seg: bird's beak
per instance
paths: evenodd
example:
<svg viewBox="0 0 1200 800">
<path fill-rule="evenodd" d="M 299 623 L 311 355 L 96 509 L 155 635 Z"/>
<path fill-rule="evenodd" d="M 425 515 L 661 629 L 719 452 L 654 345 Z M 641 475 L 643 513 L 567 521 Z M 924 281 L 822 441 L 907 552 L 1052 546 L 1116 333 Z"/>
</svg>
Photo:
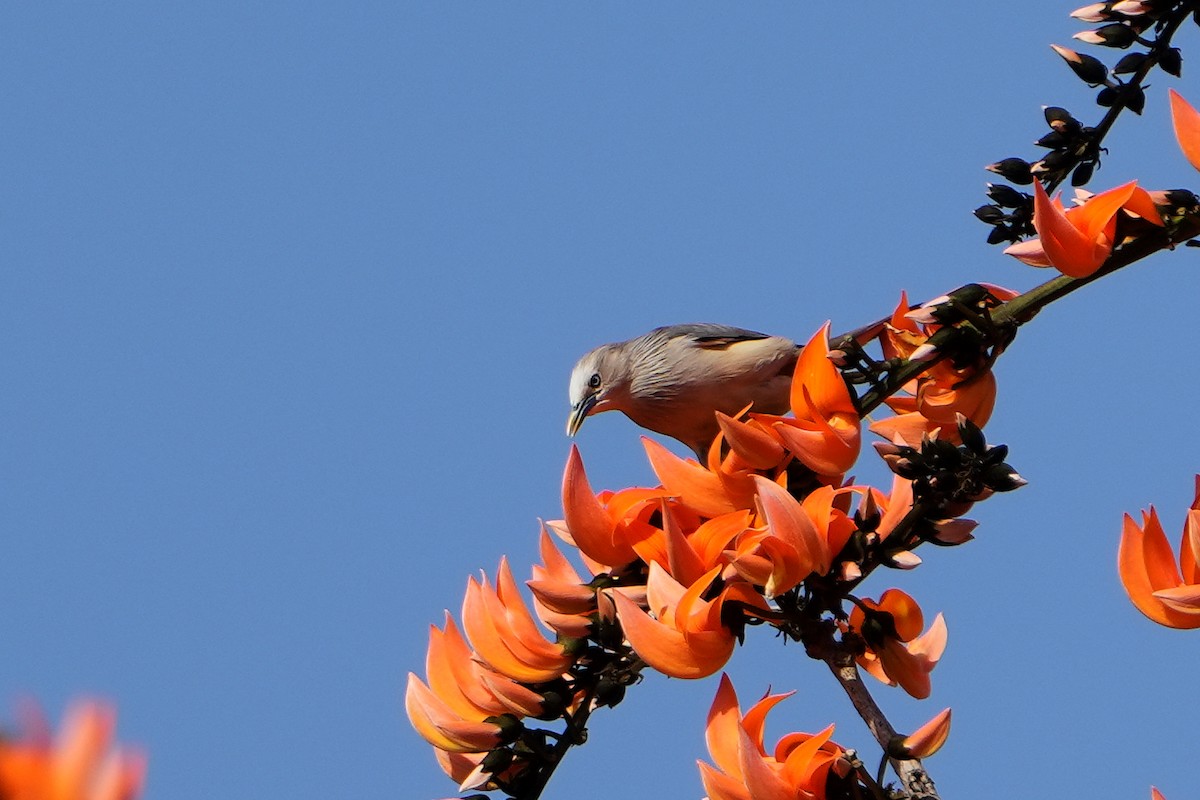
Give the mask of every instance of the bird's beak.
<svg viewBox="0 0 1200 800">
<path fill-rule="evenodd" d="M 592 410 L 598 401 L 598 394 L 590 394 L 584 398 L 572 408 L 567 422 L 566 431 L 568 436 L 574 436 L 583 424 L 584 420 Z"/>
</svg>

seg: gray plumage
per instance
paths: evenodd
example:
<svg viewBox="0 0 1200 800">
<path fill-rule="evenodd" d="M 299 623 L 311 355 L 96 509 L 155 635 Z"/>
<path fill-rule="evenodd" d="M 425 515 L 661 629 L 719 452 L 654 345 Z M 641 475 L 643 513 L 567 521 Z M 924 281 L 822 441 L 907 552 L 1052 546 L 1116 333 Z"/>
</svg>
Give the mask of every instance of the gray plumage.
<svg viewBox="0 0 1200 800">
<path fill-rule="evenodd" d="M 588 415 L 618 409 L 640 426 L 676 439 L 691 448 L 702 461 L 719 430 L 715 415 L 716 410 L 733 416 L 752 403 L 755 411 L 779 415 L 788 411 L 791 378 L 800 347 L 787 339 L 720 324 L 695 323 L 662 327 L 629 341 L 603 345 L 586 354 L 576 365 L 570 378 L 569 395 L 572 408 L 566 429 L 573 436 Z"/>
</svg>

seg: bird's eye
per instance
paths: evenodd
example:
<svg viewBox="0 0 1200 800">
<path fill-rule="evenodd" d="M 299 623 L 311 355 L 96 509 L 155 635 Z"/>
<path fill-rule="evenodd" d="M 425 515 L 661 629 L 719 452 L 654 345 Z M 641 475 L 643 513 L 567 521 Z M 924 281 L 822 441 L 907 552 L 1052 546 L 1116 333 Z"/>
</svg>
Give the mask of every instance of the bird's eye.
<svg viewBox="0 0 1200 800">
<path fill-rule="evenodd" d="M 599 388 L 601 384 L 601 377 L 599 373 L 593 373 L 590 377 L 588 381 L 588 386 L 594 389 Z"/>
</svg>

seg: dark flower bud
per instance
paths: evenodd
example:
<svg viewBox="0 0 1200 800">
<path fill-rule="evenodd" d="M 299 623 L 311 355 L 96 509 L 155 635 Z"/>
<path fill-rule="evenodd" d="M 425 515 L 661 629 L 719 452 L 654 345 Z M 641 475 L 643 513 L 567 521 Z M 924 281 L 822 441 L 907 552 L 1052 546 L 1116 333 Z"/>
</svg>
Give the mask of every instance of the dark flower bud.
<svg viewBox="0 0 1200 800">
<path fill-rule="evenodd" d="M 1034 143 L 1038 146 L 1049 149 L 1056 149 L 1069 145 L 1072 137 L 1063 132 L 1053 130 L 1043 136 Z"/>
<path fill-rule="evenodd" d="M 506 742 L 512 742 L 519 738 L 524 732 L 526 728 L 523 722 L 513 714 L 504 714 L 496 716 L 489 717 L 485 720 L 498 726 L 500 740 Z"/>
<path fill-rule="evenodd" d="M 1172 47 L 1164 50 L 1159 54 L 1158 61 L 1160 67 L 1169 74 L 1178 77 L 1181 75 L 1182 62 L 1181 51 L 1177 48 Z"/>
<path fill-rule="evenodd" d="M 1044 109 L 1044 116 L 1048 125 L 1054 130 L 1070 134 L 1078 133 L 1082 126 L 1065 108 L 1049 106 Z"/>
<path fill-rule="evenodd" d="M 1092 44 L 1123 49 L 1128 47 L 1136 41 L 1137 33 L 1131 26 L 1121 23 L 1110 23 L 1091 30 L 1075 34 L 1074 38 Z"/>
<path fill-rule="evenodd" d="M 505 770 L 512 762 L 513 754 L 510 750 L 503 748 L 498 748 L 490 751 L 484 758 L 481 765 L 485 771 L 494 775 Z"/>
<path fill-rule="evenodd" d="M 1108 78 L 1108 69 L 1098 58 L 1052 44 L 1052 48 L 1062 58 L 1080 79 L 1092 86 L 1100 85 L 1106 82 Z"/>
<path fill-rule="evenodd" d="M 1125 106 L 1135 113 L 1140 115 L 1144 109 L 1145 103 L 1145 96 L 1144 91 L 1141 86 L 1134 84 L 1124 84 L 1119 90 L 1121 98 Z"/>
<path fill-rule="evenodd" d="M 959 436 L 964 446 L 973 453 L 980 455 L 984 454 L 987 449 L 986 441 L 982 430 L 962 413 L 956 415 Z"/>
<path fill-rule="evenodd" d="M 1007 457 L 1009 452 L 1009 448 L 1007 444 L 999 444 L 987 450 L 984 459 L 984 463 L 989 464 L 998 464 L 1003 462 Z"/>
<path fill-rule="evenodd" d="M 550 689 L 541 691 L 542 701 L 541 712 L 533 716 L 537 719 L 544 720 L 556 720 L 561 718 L 573 697 L 569 691 L 559 691 Z"/>
<path fill-rule="evenodd" d="M 1002 463 L 988 467 L 984 472 L 982 478 L 984 484 L 989 488 L 999 492 L 1011 491 L 1028 484 L 1011 466 Z"/>
<path fill-rule="evenodd" d="M 1100 107 L 1111 107 L 1116 104 L 1119 98 L 1119 92 L 1117 88 L 1113 87 L 1106 87 L 1097 94 L 1096 102 Z"/>
<path fill-rule="evenodd" d="M 988 197 L 999 206 L 1005 208 L 1017 208 L 1025 205 L 1028 200 L 1028 196 L 1021 192 L 1005 184 L 988 184 L 987 193 Z"/>
<path fill-rule="evenodd" d="M 624 699 L 626 691 L 626 687 L 618 681 L 607 679 L 602 679 L 597 683 L 595 695 L 595 701 L 598 706 L 605 706 L 614 707 Z"/>
<path fill-rule="evenodd" d="M 987 170 L 993 172 L 1018 185 L 1029 185 L 1033 181 L 1029 163 L 1022 159 L 1013 157 L 1005 159 L 987 166 Z"/>
<path fill-rule="evenodd" d="M 992 228 L 988 235 L 987 240 L 988 244 L 994 245 L 1006 242 L 1015 242 L 1020 240 L 1020 236 L 1015 233 L 1008 225 L 999 225 Z"/>
<path fill-rule="evenodd" d="M 1093 174 L 1095 166 L 1095 162 L 1091 161 L 1084 161 L 1073 172 L 1071 180 L 1071 185 L 1076 187 L 1086 185 L 1090 180 Z"/>
<path fill-rule="evenodd" d="M 973 213 L 980 220 L 989 224 L 995 224 L 1004 220 L 1005 216 L 1004 212 L 999 206 L 993 205 L 986 205 L 976 208 Z"/>
<path fill-rule="evenodd" d="M 1122 57 L 1112 70 L 1113 74 L 1129 74 L 1137 72 L 1144 64 L 1148 57 L 1147 53 L 1133 52 Z"/>
</svg>

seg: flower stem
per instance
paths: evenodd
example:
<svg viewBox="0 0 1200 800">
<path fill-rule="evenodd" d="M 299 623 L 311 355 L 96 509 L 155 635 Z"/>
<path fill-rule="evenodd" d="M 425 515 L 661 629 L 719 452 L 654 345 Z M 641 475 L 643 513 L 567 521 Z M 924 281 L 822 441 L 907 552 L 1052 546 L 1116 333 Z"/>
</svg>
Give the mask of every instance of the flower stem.
<svg viewBox="0 0 1200 800">
<path fill-rule="evenodd" d="M 889 752 L 889 743 L 898 735 L 862 682 L 861 677 L 853 658 L 843 646 L 825 655 L 825 662 L 849 698 L 855 709 L 885 753 Z M 910 800 L 939 800 L 935 785 L 918 759 L 902 759 L 890 758 L 891 762 Z"/>
</svg>

